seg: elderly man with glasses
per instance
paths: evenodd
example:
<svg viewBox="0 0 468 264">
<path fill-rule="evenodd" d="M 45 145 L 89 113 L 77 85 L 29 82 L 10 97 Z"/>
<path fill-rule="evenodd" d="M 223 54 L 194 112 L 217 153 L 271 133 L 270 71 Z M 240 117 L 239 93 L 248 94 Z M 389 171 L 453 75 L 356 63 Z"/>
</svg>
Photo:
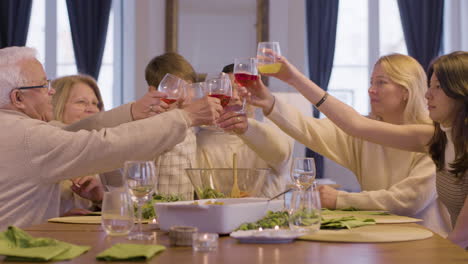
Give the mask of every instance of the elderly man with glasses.
<svg viewBox="0 0 468 264">
<path fill-rule="evenodd" d="M 182 141 L 189 127 L 213 123 L 219 116 L 222 109 L 219 99 L 207 97 L 194 102 L 182 109 L 170 111 L 156 115 L 152 110 L 156 108 L 160 110 L 169 107 L 159 99 L 165 95 L 159 92 L 150 92 L 137 101 L 91 117 L 66 127 L 60 128 L 46 123 L 52 119 L 52 110 L 51 97 L 56 91 L 51 87 L 41 64 L 35 57 L 35 49 L 23 47 L 0 48 L 0 121 L 2 128 L 0 135 L 0 183 L 0 231 L 9 225 L 26 226 L 40 223 L 59 215 L 60 195 L 59 184 L 61 180 L 113 170 L 122 167 L 125 160 L 149 160 Z"/>
</svg>

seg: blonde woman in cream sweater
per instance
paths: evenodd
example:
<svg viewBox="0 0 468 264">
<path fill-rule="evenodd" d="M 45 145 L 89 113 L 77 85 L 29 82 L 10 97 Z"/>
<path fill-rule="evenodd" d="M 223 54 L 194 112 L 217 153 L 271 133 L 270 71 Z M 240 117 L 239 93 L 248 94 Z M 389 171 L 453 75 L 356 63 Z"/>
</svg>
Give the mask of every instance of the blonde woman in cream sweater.
<svg viewBox="0 0 468 264">
<path fill-rule="evenodd" d="M 387 210 L 395 214 L 419 218 L 423 219 L 423 225 L 442 235 L 446 235 L 450 228 L 448 213 L 438 200 L 435 185 L 435 167 L 428 155 L 420 153 L 399 150 L 373 143 L 347 134 L 328 119 L 318 119 L 304 116 L 292 106 L 285 104 L 273 96 L 265 86 L 259 81 L 256 86 L 249 88 L 251 102 L 256 105 L 262 107 L 266 116 L 288 134 L 308 147 L 354 172 L 361 186 L 362 191 L 358 193 L 339 191 L 323 186 L 320 191 L 323 206 L 332 209 L 343 209 L 351 206 L 364 210 Z M 398 54 L 393 54 L 379 59 L 373 70 L 369 92 L 372 110 L 369 118 L 395 124 L 429 124 L 430 120 L 425 109 L 424 94 L 426 87 L 426 76 L 421 66 L 413 58 Z"/>
</svg>

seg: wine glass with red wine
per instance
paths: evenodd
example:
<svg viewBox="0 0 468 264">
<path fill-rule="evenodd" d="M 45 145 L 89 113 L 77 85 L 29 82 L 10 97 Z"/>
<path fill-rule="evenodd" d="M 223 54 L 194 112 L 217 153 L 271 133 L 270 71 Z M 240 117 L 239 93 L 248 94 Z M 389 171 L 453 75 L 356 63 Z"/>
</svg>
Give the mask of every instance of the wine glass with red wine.
<svg viewBox="0 0 468 264">
<path fill-rule="evenodd" d="M 174 103 L 180 99 L 183 95 L 183 91 L 185 86 L 185 81 L 184 81 L 176 76 L 168 73 L 163 77 L 158 87 L 158 90 L 167 94 L 167 97 L 162 99 L 165 103 L 170 104 L 169 105 Z"/>
<path fill-rule="evenodd" d="M 240 86 L 245 87 L 251 85 L 251 83 L 257 80 L 258 79 L 257 60 L 256 58 L 236 58 L 234 61 L 234 71 L 233 69 L 235 80 Z"/>
<path fill-rule="evenodd" d="M 208 94 L 208 96 L 213 97 L 220 99 L 223 108 L 227 106 L 232 96 L 232 86 L 228 75 L 224 73 L 219 73 L 221 74 L 215 74 L 218 75 L 206 80 L 206 87 Z"/>
</svg>

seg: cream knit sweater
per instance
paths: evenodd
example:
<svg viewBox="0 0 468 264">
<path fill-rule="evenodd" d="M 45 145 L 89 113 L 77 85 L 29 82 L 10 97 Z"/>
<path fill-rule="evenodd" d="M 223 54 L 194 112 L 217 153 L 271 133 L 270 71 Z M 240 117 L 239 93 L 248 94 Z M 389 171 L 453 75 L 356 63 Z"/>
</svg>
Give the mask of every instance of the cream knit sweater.
<svg viewBox="0 0 468 264">
<path fill-rule="evenodd" d="M 349 136 L 327 119 L 318 119 L 304 116 L 295 108 L 284 103 L 277 99 L 274 108 L 268 117 L 284 131 L 291 136 L 308 147 L 324 156 L 349 169 L 355 174 L 361 186 L 362 192 L 358 193 L 351 193 L 340 191 L 337 198 L 337 209 L 347 208 L 351 206 L 365 210 L 387 210 L 395 214 L 419 218 L 423 219 L 423 225 L 444 236 L 449 232 L 451 226 L 446 208 L 442 206 L 437 197 L 435 186 L 435 166 L 429 156 L 423 153 L 408 152 L 383 146 Z"/>
</svg>

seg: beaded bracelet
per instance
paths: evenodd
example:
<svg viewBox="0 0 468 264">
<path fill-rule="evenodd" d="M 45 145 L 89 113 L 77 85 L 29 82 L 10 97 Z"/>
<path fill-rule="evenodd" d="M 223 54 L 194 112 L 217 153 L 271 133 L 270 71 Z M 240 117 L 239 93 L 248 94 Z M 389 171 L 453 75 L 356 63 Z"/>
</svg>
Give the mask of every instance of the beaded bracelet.
<svg viewBox="0 0 468 264">
<path fill-rule="evenodd" d="M 326 91 L 324 95 L 320 100 L 315 106 L 317 108 L 321 106 L 326 100 L 329 94 L 328 94 Z"/>
</svg>

